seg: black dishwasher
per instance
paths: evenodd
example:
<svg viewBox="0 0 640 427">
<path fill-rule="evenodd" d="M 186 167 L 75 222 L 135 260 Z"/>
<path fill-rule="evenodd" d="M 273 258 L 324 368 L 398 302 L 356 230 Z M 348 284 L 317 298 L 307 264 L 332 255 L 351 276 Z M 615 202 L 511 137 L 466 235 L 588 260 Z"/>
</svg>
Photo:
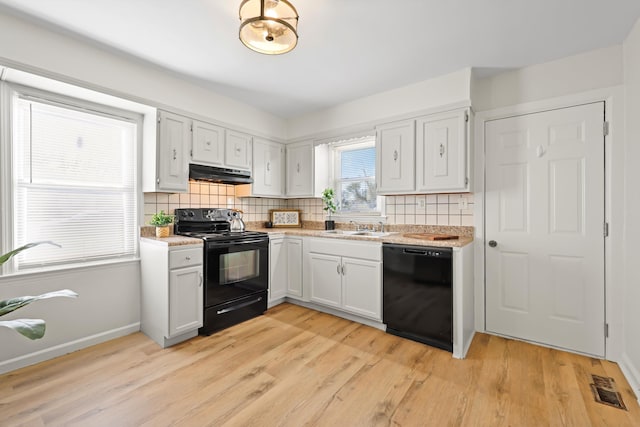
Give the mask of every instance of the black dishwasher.
<svg viewBox="0 0 640 427">
<path fill-rule="evenodd" d="M 383 321 L 387 326 L 387 332 L 396 335 L 450 351 L 453 350 L 452 328 L 453 308 L 452 267 L 452 249 L 448 248 L 389 244 L 384 243 L 383 248 Z"/>
</svg>

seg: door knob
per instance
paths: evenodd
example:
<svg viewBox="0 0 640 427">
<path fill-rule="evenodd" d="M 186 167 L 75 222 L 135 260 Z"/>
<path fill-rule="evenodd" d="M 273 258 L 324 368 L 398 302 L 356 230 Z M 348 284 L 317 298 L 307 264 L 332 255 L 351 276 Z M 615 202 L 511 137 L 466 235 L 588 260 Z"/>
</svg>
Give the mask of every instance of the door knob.
<svg viewBox="0 0 640 427">
<path fill-rule="evenodd" d="M 495 247 L 497 246 L 497 242 L 494 240 L 490 240 L 488 243 L 490 247 Z"/>
</svg>

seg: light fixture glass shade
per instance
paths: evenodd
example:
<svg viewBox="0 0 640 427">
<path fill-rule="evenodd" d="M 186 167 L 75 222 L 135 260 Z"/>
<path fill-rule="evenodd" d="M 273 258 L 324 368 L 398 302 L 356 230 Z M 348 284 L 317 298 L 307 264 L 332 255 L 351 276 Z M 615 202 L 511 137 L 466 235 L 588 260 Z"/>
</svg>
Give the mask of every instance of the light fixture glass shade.
<svg viewBox="0 0 640 427">
<path fill-rule="evenodd" d="M 297 31 L 298 15 L 296 9 L 286 0 L 245 0 L 241 3 L 239 12 L 241 23 L 239 33 L 239 37 L 243 44 L 254 51 L 265 54 L 282 54 L 290 51 L 296 46 L 298 38 Z"/>
</svg>

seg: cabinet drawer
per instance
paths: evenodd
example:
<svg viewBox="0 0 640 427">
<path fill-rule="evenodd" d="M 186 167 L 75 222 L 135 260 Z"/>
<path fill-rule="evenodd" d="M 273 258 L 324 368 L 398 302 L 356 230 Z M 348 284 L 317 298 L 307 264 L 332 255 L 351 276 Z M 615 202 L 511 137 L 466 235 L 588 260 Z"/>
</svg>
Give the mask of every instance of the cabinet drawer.
<svg viewBox="0 0 640 427">
<path fill-rule="evenodd" d="M 381 243 L 373 242 L 356 242 L 352 240 L 329 239 L 323 238 L 311 238 L 308 242 L 308 252 L 329 254 L 337 256 L 345 256 L 354 258 L 365 259 L 373 261 L 382 261 L 382 247 Z"/>
<path fill-rule="evenodd" d="M 203 264 L 203 247 L 198 247 L 196 248 L 182 249 L 174 250 L 170 251 L 169 256 L 169 268 L 172 269 L 196 265 Z"/>
</svg>

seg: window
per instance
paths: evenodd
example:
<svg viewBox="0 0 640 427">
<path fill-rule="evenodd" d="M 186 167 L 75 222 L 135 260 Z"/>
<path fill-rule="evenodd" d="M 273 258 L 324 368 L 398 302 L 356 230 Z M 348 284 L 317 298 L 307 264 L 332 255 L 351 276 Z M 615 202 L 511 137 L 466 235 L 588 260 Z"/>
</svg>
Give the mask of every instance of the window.
<svg viewBox="0 0 640 427">
<path fill-rule="evenodd" d="M 15 259 L 14 270 L 46 266 L 116 258 L 134 255 L 136 250 L 137 206 L 137 144 L 140 118 L 133 114 L 121 112 L 122 116 L 110 108 L 86 104 L 79 107 L 78 101 L 68 104 L 61 102 L 59 97 L 36 97 L 23 93 L 14 93 L 11 104 L 12 116 L 12 182 L 10 190 L 13 213 L 8 229 L 13 230 L 12 248 L 30 242 L 48 240 L 58 243 L 61 247 L 42 245 L 24 252 Z"/>
<path fill-rule="evenodd" d="M 375 177 L 376 160 L 375 137 L 369 135 L 368 137 L 336 142 L 333 146 L 335 162 L 334 167 L 334 180 L 337 197 L 339 213 L 350 215 L 369 215 L 374 214 L 379 215 L 382 209 L 381 197 L 377 197 Z"/>
</svg>

